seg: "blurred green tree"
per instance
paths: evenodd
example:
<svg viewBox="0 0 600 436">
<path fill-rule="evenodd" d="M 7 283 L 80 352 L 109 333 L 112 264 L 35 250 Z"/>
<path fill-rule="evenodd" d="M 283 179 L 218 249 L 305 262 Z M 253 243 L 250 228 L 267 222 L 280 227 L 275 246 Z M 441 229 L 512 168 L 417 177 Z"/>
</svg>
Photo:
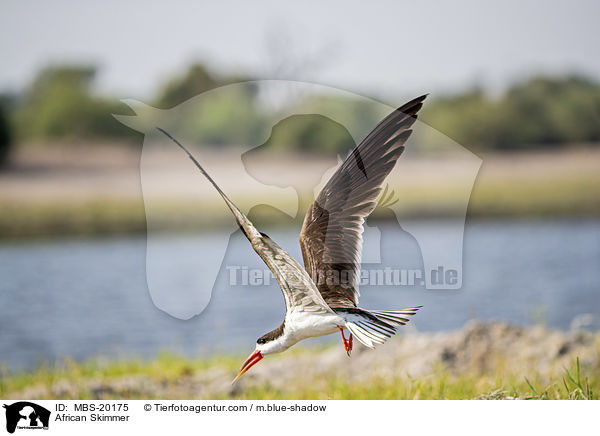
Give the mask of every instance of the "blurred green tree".
<svg viewBox="0 0 600 436">
<path fill-rule="evenodd" d="M 80 138 L 103 137 L 110 138 L 132 136 L 132 131 L 121 124 L 113 118 L 111 114 L 117 112 L 122 112 L 122 106 L 118 101 L 94 95 L 91 91 L 91 86 L 97 70 L 92 67 L 68 66 L 56 66 L 42 70 L 24 94 L 16 110 L 16 124 L 19 138 L 33 139 Z"/>
<path fill-rule="evenodd" d="M 448 97 L 439 97 L 425 104 L 423 109 L 421 118 L 433 127 L 449 136 L 462 145 L 474 145 L 485 147 L 490 145 L 490 133 L 498 130 L 501 124 L 501 109 L 498 104 L 492 101 L 479 89 L 475 89 L 462 94 Z"/>
<path fill-rule="evenodd" d="M 315 114 L 313 115 L 300 115 L 292 116 L 274 126 L 270 137 L 265 144 L 269 146 L 271 150 L 284 149 L 295 149 L 300 151 L 317 153 L 331 155 L 335 156 L 337 152 L 341 152 L 344 157 L 355 145 L 353 139 L 345 128 L 339 124 L 332 121 L 326 117 Z"/>
<path fill-rule="evenodd" d="M 456 95 L 430 98 L 424 106 L 420 119 L 473 150 L 500 150 L 554 147 L 583 142 L 600 144 L 600 83 L 578 75 L 562 77 L 534 77 L 515 84 L 501 95 L 492 97 L 478 87 Z M 10 139 L 9 126 L 17 139 L 114 138 L 132 137 L 137 134 L 114 119 L 111 113 L 124 113 L 123 105 L 112 98 L 97 95 L 91 90 L 97 70 L 93 67 L 71 66 L 53 66 L 41 71 L 12 108 L 4 109 L 4 135 Z M 249 142 L 259 143 L 270 127 L 268 114 L 259 102 L 257 85 L 243 76 L 217 75 L 202 64 L 193 64 L 182 76 L 171 79 L 157 93 L 154 104 L 163 108 L 171 108 L 207 91 L 232 83 L 236 85 L 214 93 L 206 93 L 183 118 L 171 121 L 192 139 L 200 143 L 219 145 L 235 145 Z M 306 150 L 347 150 L 346 137 L 313 118 L 298 118 L 280 133 L 279 147 Z M 344 114 L 344 124 L 353 126 L 353 131 L 367 133 L 385 114 L 374 113 L 371 107 L 351 98 L 327 96 L 311 96 L 298 106 L 300 113 L 321 113 L 322 109 Z M 4 145 L 2 153 L 6 156 L 8 145 Z"/>
<path fill-rule="evenodd" d="M 193 64 L 182 76 L 171 79 L 159 90 L 158 95 L 155 99 L 155 105 L 161 108 L 171 108 L 213 89 L 230 84 L 236 84 L 236 86 L 225 88 L 215 93 L 208 93 L 202 96 L 201 100 L 194 100 L 189 110 L 185 112 L 184 116 L 172 122 L 171 128 L 175 128 L 196 142 L 211 145 L 236 145 L 245 144 L 249 141 L 255 142 L 263 129 L 266 117 L 256 101 L 257 91 L 257 85 L 242 76 L 220 76 L 210 72 L 208 68 L 201 64 Z"/>
<path fill-rule="evenodd" d="M 516 84 L 500 97 L 492 98 L 478 88 L 462 94 L 434 99 L 424 107 L 422 119 L 432 126 L 446 134 L 467 147 L 480 150 L 489 149 L 517 149 L 547 147 L 584 142 L 598 143 L 600 139 L 600 86 L 591 80 L 578 76 L 571 76 L 563 78 L 550 78 L 539 76 Z"/>
<path fill-rule="evenodd" d="M 333 152 L 344 156 L 355 147 L 354 139 L 348 134 L 347 130 L 338 128 L 337 123 L 323 122 L 323 116 L 313 116 L 309 117 L 299 117 L 290 122 L 285 130 L 277 133 L 277 139 L 280 144 L 286 144 L 300 150 L 327 153 Z M 302 113 L 312 113 L 317 114 L 324 113 L 339 114 L 343 119 L 343 123 L 348 126 L 352 125 L 355 132 L 362 132 L 364 137 L 388 113 L 378 113 L 372 105 L 361 100 L 348 97 L 344 98 L 329 96 L 311 96 L 299 106 L 298 111 Z M 362 137 L 356 139 L 360 141 Z"/>
<path fill-rule="evenodd" d="M 508 92 L 505 99 L 507 107 L 511 114 L 516 145 L 532 144 L 547 145 L 554 145 L 570 143 L 593 142 L 600 140 L 600 86 L 587 79 L 577 75 L 559 79 L 546 77 L 537 77 L 523 83 L 513 86 Z"/>
<path fill-rule="evenodd" d="M 179 104 L 201 93 L 219 86 L 220 82 L 210 73 L 204 65 L 198 64 L 193 64 L 183 76 L 171 79 L 167 83 L 159 93 L 155 103 L 162 108 L 170 108 Z"/>
<path fill-rule="evenodd" d="M 12 143 L 12 137 L 9 120 L 5 108 L 4 102 L 0 98 L 0 169 L 6 165 L 8 159 L 9 153 Z"/>
</svg>

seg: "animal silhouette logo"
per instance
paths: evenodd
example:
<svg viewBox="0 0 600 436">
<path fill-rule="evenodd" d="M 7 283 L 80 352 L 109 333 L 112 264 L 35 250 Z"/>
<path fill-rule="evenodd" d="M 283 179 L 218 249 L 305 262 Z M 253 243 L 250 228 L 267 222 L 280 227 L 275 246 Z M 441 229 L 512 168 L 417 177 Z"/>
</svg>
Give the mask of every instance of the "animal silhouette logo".
<svg viewBox="0 0 600 436">
<path fill-rule="evenodd" d="M 8 405 L 4 404 L 3 406 L 6 410 L 6 429 L 10 434 L 14 433 L 16 429 L 48 429 L 51 411 L 35 403 L 25 401 L 21 401 Z"/>
<path fill-rule="evenodd" d="M 168 143 L 156 127 L 166 130 L 202 159 L 209 173 L 224 162 L 226 166 L 218 180 L 220 186 L 234 201 L 241 196 L 240 210 L 252 219 L 252 211 L 268 211 L 270 215 L 299 228 L 305 215 L 301 207 L 310 205 L 337 167 L 338 160 L 329 154 L 328 144 L 345 140 L 349 151 L 364 138 L 378 122 L 397 108 L 350 92 L 312 83 L 282 80 L 265 80 L 230 84 L 201 93 L 170 109 L 159 109 L 134 100 L 123 100 L 136 115 L 114 115 L 118 121 L 145 135 L 140 162 L 140 174 L 147 228 L 146 275 L 149 293 L 156 307 L 179 319 L 189 319 L 205 311 L 220 277 L 229 277 L 228 266 L 254 269 L 233 260 L 238 252 L 234 247 L 238 236 L 243 247 L 239 252 L 247 252 L 247 246 L 233 220 L 220 220 L 219 225 L 229 238 L 197 238 L 193 248 L 176 240 L 165 243 L 165 215 L 178 210 L 164 206 L 184 199 L 179 210 L 194 217 L 191 222 L 201 223 L 210 221 L 210 199 L 216 195 L 209 183 L 203 183 L 196 168 L 182 151 Z M 482 160 L 467 149 L 418 119 L 413 125 L 414 132 L 402 158 L 402 165 L 396 165 L 389 175 L 389 188 L 380 201 L 377 215 L 386 217 L 386 225 L 366 221 L 362 263 L 372 266 L 371 271 L 378 274 L 387 269 L 400 273 L 420 270 L 419 285 L 425 289 L 457 290 L 462 287 L 463 239 L 468 203 Z M 311 132 L 328 131 L 331 141 L 322 144 L 311 137 L 301 137 L 305 157 L 278 164 L 266 165 L 286 144 L 294 131 L 308 124 Z M 422 204 L 411 213 L 428 212 L 430 203 L 436 203 L 443 215 L 443 223 L 432 228 L 419 220 L 410 219 L 409 199 L 418 199 Z M 234 129 L 236 145 L 228 150 L 213 147 L 212 162 L 205 162 L 211 150 L 195 150 L 223 129 Z M 240 96 L 248 93 L 249 86 L 257 92 L 252 105 L 235 105 L 236 111 L 228 113 L 226 125 L 211 124 L 216 108 L 240 100 Z M 320 161 L 307 157 L 314 148 L 319 149 Z M 177 184 L 177 195 L 168 196 L 168 187 Z M 261 122 L 248 123 L 257 113 L 261 114 Z M 411 190 L 414 186 L 424 187 L 425 195 Z M 414 162 L 412 171 L 404 171 L 410 161 Z M 343 101 L 349 104 L 329 104 L 334 101 Z M 177 215 L 172 221 L 177 224 L 181 217 Z M 207 283 L 197 288 L 191 283 Z M 173 256 L 171 247 L 181 253 Z M 345 156 L 339 152 L 339 163 Z"/>
</svg>

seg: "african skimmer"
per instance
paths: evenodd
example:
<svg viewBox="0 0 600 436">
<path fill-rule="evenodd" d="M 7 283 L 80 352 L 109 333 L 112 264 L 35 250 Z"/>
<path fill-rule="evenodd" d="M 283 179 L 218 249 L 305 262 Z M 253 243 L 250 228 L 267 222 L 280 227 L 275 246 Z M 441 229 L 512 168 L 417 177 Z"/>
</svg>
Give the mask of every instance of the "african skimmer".
<svg viewBox="0 0 600 436">
<path fill-rule="evenodd" d="M 393 168 L 404 149 L 404 145 L 412 132 L 411 128 L 426 96 L 426 94 L 411 101 L 394 111 L 381 121 L 345 159 L 324 187 L 307 212 L 300 235 L 300 244 L 304 262 L 304 268 L 292 257 L 265 234 L 260 232 L 219 187 L 187 149 L 163 129 L 157 128 L 181 147 L 219 193 L 233 214 L 240 228 L 258 254 L 273 273 L 282 290 L 286 306 L 285 318 L 281 325 L 258 339 L 254 351 L 243 364 L 234 382 L 266 355 L 282 352 L 303 339 L 331 334 L 340 330 L 346 352 L 350 355 L 353 345 L 353 336 L 370 349 L 382 344 L 395 333 L 397 328 L 409 321 L 408 317 L 415 314 L 420 306 L 401 310 L 366 310 L 358 307 L 358 284 L 364 220 L 375 208 L 384 181 Z M 348 340 L 344 335 L 344 328 L 350 332 Z"/>
</svg>

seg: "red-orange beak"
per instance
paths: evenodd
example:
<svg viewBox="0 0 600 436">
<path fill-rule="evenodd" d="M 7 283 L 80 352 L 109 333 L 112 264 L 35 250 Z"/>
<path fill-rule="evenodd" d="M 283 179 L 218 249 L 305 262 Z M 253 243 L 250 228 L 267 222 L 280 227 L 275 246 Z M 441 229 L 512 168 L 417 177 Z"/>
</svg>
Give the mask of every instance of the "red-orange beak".
<svg viewBox="0 0 600 436">
<path fill-rule="evenodd" d="M 244 363 L 241 368 L 238 374 L 232 382 L 232 384 L 234 383 L 245 373 L 253 366 L 260 361 L 263 357 L 260 351 L 257 350 L 252 353 Z"/>
</svg>

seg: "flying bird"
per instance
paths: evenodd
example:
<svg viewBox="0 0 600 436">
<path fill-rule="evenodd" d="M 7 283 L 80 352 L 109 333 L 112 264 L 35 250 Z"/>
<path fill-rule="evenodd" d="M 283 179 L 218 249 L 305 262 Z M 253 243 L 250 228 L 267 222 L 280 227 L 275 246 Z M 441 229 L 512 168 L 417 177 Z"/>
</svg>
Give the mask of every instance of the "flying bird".
<svg viewBox="0 0 600 436">
<path fill-rule="evenodd" d="M 243 364 L 232 384 L 266 355 L 282 352 L 304 339 L 332 334 L 340 330 L 346 353 L 350 356 L 353 346 L 353 336 L 369 349 L 382 344 L 395 333 L 398 327 L 406 324 L 421 306 L 398 310 L 366 310 L 358 307 L 358 285 L 364 221 L 375 208 L 385 179 L 392 170 L 403 151 L 426 95 L 422 95 L 398 108 L 381 121 L 349 154 L 326 184 L 306 214 L 300 235 L 300 242 L 304 267 L 265 234 L 260 232 L 219 187 L 189 151 L 165 130 L 157 128 L 180 147 L 219 193 L 233 214 L 240 228 L 254 249 L 273 273 L 281 288 L 286 306 L 285 317 L 280 326 L 258 338 L 254 351 Z M 347 340 L 344 334 L 344 328 L 350 332 Z"/>
</svg>

